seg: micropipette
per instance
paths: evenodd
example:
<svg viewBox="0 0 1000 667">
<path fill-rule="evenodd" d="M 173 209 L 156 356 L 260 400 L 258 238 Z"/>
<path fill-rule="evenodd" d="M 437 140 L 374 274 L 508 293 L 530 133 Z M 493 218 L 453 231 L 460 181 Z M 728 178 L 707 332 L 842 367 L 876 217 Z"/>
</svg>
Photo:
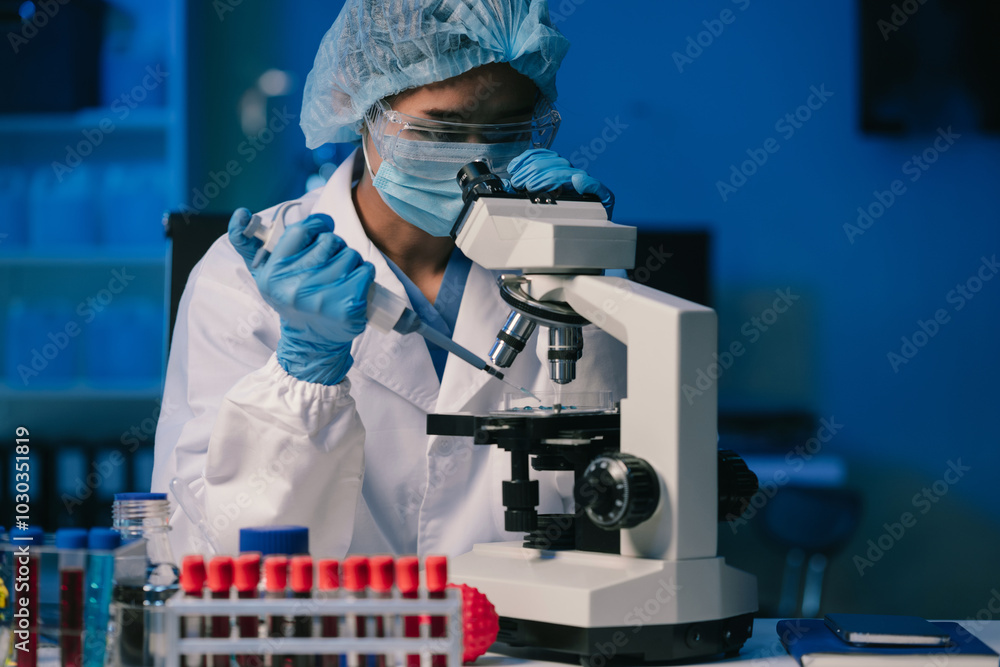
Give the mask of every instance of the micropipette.
<svg viewBox="0 0 1000 667">
<path fill-rule="evenodd" d="M 535 399 L 540 400 L 531 392 L 504 379 L 504 374 L 473 353 L 423 322 L 413 310 L 409 308 L 403 299 L 379 284 L 373 283 L 368 292 L 368 301 L 367 316 L 370 324 L 376 329 L 384 333 L 395 331 L 401 334 L 418 333 L 432 343 L 464 360 L 476 368 L 484 371 L 513 388 Z"/>
<path fill-rule="evenodd" d="M 470 351 L 421 321 L 413 310 L 409 308 L 404 300 L 380 285 L 373 283 L 369 291 L 367 315 L 370 323 L 383 334 L 393 330 L 401 334 L 418 333 L 434 344 L 493 376 L 515 389 L 540 401 L 533 393 L 504 379 L 504 374 Z M 255 237 L 263 242 L 250 267 L 255 269 L 274 248 L 285 229 L 285 216 L 290 208 L 300 203 L 292 201 L 279 206 L 272 214 L 270 224 L 265 226 L 261 217 L 255 213 L 242 233 L 247 237 Z"/>
</svg>

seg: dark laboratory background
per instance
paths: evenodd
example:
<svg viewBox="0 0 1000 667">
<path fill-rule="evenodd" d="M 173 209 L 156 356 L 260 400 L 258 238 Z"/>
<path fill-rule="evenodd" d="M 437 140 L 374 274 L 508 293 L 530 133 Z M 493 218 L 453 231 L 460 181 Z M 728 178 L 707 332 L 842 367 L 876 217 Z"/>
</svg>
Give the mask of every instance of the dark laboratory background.
<svg viewBox="0 0 1000 667">
<path fill-rule="evenodd" d="M 721 445 L 743 453 L 762 486 L 743 516 L 719 525 L 720 553 L 759 577 L 762 616 L 820 615 L 830 611 L 919 614 L 933 618 L 992 618 L 1000 600 L 1000 440 L 998 436 L 1000 272 L 1000 111 L 996 83 L 1000 48 L 992 37 L 1000 10 L 987 1 L 865 0 L 825 3 L 720 0 L 699 3 L 581 0 L 550 0 L 553 21 L 574 43 L 557 80 L 563 122 L 555 148 L 610 186 L 617 194 L 616 220 L 641 228 L 634 279 L 710 304 L 719 313 L 719 366 L 705 382 L 719 382 Z M 164 237 L 163 211 L 174 211 L 173 230 L 225 220 L 235 207 L 265 208 L 321 185 L 352 147 L 305 148 L 298 122 L 303 83 L 319 41 L 340 10 L 339 2 L 264 3 L 249 0 L 0 2 L 0 274 L 3 449 L 3 524 L 13 520 L 15 426 L 30 430 L 34 517 L 46 527 L 107 524 L 115 491 L 148 489 L 165 359 L 169 323 L 171 242 Z"/>
</svg>

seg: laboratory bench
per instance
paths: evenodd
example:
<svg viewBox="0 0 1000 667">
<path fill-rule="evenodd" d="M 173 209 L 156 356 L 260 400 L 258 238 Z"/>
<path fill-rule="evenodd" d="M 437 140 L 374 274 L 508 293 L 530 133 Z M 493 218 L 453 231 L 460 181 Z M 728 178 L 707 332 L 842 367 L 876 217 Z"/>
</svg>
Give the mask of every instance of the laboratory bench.
<svg viewBox="0 0 1000 667">
<path fill-rule="evenodd" d="M 753 634 L 736 657 L 705 662 L 690 663 L 698 666 L 721 664 L 746 663 L 769 667 L 781 667 L 798 665 L 797 661 L 785 651 L 776 632 L 777 619 L 767 618 L 754 620 Z M 548 652 L 542 652 L 529 649 L 506 649 L 503 654 L 489 652 L 474 663 L 479 667 L 557 667 L 567 665 L 580 665 L 573 656 Z M 995 651 L 1000 652 L 1000 621 L 973 621 L 959 621 L 964 627 Z"/>
</svg>

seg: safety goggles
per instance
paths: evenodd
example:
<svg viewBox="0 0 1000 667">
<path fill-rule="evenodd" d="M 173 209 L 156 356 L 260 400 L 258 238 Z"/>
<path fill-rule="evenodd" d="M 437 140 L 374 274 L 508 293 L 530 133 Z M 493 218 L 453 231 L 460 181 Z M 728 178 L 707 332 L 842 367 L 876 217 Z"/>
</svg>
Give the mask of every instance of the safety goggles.
<svg viewBox="0 0 1000 667">
<path fill-rule="evenodd" d="M 531 148 L 548 148 L 552 144 L 561 121 L 560 115 L 547 100 L 541 99 L 535 108 L 532 118 L 522 122 L 499 124 L 463 123 L 417 117 L 394 110 L 384 101 L 377 102 L 369 111 L 365 120 L 369 134 L 381 158 L 399 169 L 416 177 L 435 178 L 442 168 L 454 166 L 454 171 L 471 161 L 478 160 L 486 162 L 495 173 L 504 173 L 511 159 Z"/>
</svg>

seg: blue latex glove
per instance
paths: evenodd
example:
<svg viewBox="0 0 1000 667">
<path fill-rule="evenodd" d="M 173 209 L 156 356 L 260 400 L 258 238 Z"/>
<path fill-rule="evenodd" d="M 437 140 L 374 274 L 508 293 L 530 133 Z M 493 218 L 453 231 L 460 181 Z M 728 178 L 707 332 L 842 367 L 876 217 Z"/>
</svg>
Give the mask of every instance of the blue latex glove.
<svg viewBox="0 0 1000 667">
<path fill-rule="evenodd" d="M 329 215 L 317 214 L 287 227 L 268 259 L 252 273 L 262 297 L 280 316 L 281 334 L 276 353 L 279 364 L 292 376 L 308 382 L 331 385 L 342 381 L 353 362 L 350 351 L 352 341 L 366 326 L 367 292 L 374 279 L 374 267 L 333 233 L 334 225 Z M 242 208 L 233 213 L 229 226 L 229 238 L 249 267 L 261 243 L 257 238 L 243 236 L 242 231 L 250 220 L 250 211 Z"/>
<path fill-rule="evenodd" d="M 612 218 L 614 203 L 614 195 L 606 186 L 583 170 L 573 167 L 570 162 L 554 151 L 536 148 L 527 150 L 510 162 L 508 169 L 511 184 L 514 188 L 537 192 L 551 191 L 569 183 L 580 194 L 593 194 L 599 197 L 607 212 L 608 220 Z"/>
</svg>

